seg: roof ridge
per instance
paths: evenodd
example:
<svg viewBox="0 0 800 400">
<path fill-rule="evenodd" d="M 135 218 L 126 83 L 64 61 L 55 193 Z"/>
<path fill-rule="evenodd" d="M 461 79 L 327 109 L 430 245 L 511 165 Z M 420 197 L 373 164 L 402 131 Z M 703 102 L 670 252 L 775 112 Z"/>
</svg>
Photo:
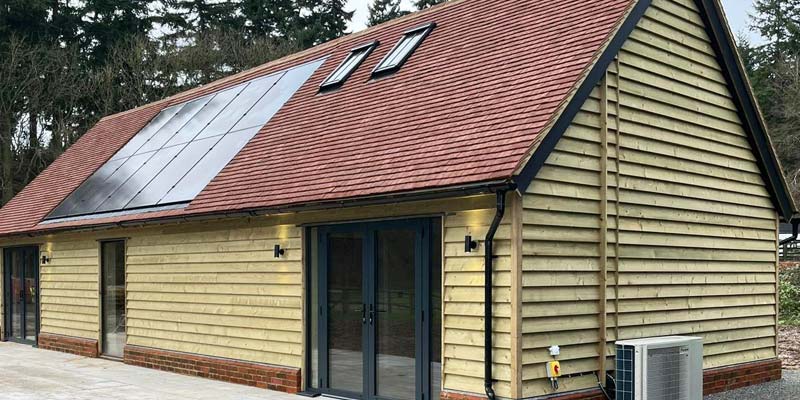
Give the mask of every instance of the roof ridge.
<svg viewBox="0 0 800 400">
<path fill-rule="evenodd" d="M 301 58 L 311 53 L 331 48 L 335 48 L 343 42 L 359 37 L 367 35 L 379 29 L 397 25 L 407 21 L 442 9 L 451 7 L 471 0 L 447 0 L 441 3 L 425 9 L 412 12 L 374 26 L 370 26 L 362 30 L 345 35 L 291 54 L 286 55 L 259 65 L 196 87 L 191 88 L 161 99 L 150 102 L 134 108 L 105 116 L 100 121 L 117 118 L 127 114 L 164 103 L 168 104 L 175 99 L 184 97 L 205 89 L 213 85 L 223 85 L 228 82 L 237 80 L 243 76 L 253 75 L 278 65 L 284 64 Z"/>
</svg>

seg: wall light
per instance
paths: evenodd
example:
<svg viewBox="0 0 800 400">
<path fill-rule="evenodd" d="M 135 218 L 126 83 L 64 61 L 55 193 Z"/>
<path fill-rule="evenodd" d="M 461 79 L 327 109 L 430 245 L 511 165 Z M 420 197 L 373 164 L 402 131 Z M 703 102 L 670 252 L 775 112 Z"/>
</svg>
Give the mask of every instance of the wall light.
<svg viewBox="0 0 800 400">
<path fill-rule="evenodd" d="M 51 258 L 46 255 L 48 254 L 43 254 L 41 257 L 41 264 L 44 265 L 48 264 L 51 260 Z"/>
<path fill-rule="evenodd" d="M 477 241 L 473 240 L 471 235 L 466 235 L 465 238 L 465 251 L 466 253 L 470 253 L 475 249 L 476 249 L 478 245 Z"/>
<path fill-rule="evenodd" d="M 281 256 L 285 254 L 285 250 L 281 248 L 280 244 L 276 244 L 274 247 L 274 258 L 281 258 Z"/>
</svg>

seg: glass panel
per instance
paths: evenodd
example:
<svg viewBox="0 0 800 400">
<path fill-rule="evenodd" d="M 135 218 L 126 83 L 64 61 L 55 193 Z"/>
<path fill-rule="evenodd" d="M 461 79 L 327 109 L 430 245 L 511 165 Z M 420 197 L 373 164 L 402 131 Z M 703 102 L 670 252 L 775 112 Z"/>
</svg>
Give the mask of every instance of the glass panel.
<svg viewBox="0 0 800 400">
<path fill-rule="evenodd" d="M 103 292 L 102 307 L 103 338 L 102 349 L 103 354 L 115 357 L 122 357 L 126 338 L 125 279 L 125 244 L 122 240 L 113 242 L 103 242 L 102 247 L 102 288 Z"/>
<path fill-rule="evenodd" d="M 189 201 L 195 198 L 208 184 L 234 157 L 250 140 L 261 128 L 257 127 L 241 131 L 229 133 L 222 138 L 178 183 L 158 204 L 165 204 Z"/>
<path fill-rule="evenodd" d="M 349 54 L 348 57 L 326 81 L 323 85 L 341 82 L 347 74 L 348 74 L 362 62 L 368 51 L 372 48 L 369 47 Z"/>
<path fill-rule="evenodd" d="M 251 111 L 246 114 L 234 127 L 232 131 L 236 131 L 252 127 L 261 127 L 275 115 L 278 111 L 292 96 L 310 77 L 314 73 L 322 62 L 316 62 L 294 68 L 286 72 L 282 78 L 270 89 L 268 93 L 253 106 Z"/>
<path fill-rule="evenodd" d="M 329 388 L 356 393 L 363 392 L 363 360 L 362 329 L 363 307 L 362 274 L 364 237 L 357 233 L 344 233 L 340 234 L 331 234 L 328 239 L 328 332 Z"/>
<path fill-rule="evenodd" d="M 99 188 L 127 159 L 127 158 L 109 161 L 100 168 L 77 189 L 60 205 L 52 212 L 51 217 L 61 217 L 71 215 L 74 213 L 80 213 L 81 200 L 94 191 L 99 190 Z"/>
<path fill-rule="evenodd" d="M 91 213 L 110 196 L 134 174 L 154 153 L 147 153 L 145 154 L 135 155 L 125 160 L 123 164 L 101 185 L 99 185 L 91 191 L 87 192 L 76 209 L 77 213 Z"/>
<path fill-rule="evenodd" d="M 190 120 L 179 130 L 177 134 L 170 139 L 165 146 L 166 147 L 188 142 L 192 140 L 214 120 L 223 108 L 225 108 L 242 90 L 246 85 L 242 84 L 218 93 Z"/>
<path fill-rule="evenodd" d="M 196 138 L 204 138 L 219 135 L 231 131 L 234 126 L 272 86 L 273 86 L 284 73 L 275 74 L 250 82 L 244 90 L 233 99 L 230 103 Z"/>
<path fill-rule="evenodd" d="M 10 306 L 11 322 L 11 337 L 17 339 L 23 339 L 23 329 L 22 322 L 24 317 L 23 312 L 24 294 L 23 269 L 23 264 L 21 256 L 19 252 L 14 250 L 10 250 L 10 272 L 11 302 Z"/>
<path fill-rule="evenodd" d="M 164 109 L 140 131 L 120 150 L 111 159 L 118 159 L 128 157 L 132 155 L 151 137 L 157 132 L 177 114 L 181 109 L 184 106 L 181 104 Z"/>
<path fill-rule="evenodd" d="M 414 399 L 416 395 L 415 363 L 416 359 L 415 266 L 416 244 L 416 230 L 387 230 L 377 232 L 377 260 L 376 271 L 377 277 L 376 300 L 376 360 L 377 396 L 395 399 Z"/>
<path fill-rule="evenodd" d="M 311 305 L 310 310 L 315 310 L 310 312 L 310 348 L 311 368 L 310 387 L 319 388 L 320 377 L 319 362 L 320 353 L 319 348 L 319 339 L 320 313 L 315 311 L 320 309 L 320 301 L 319 278 L 320 272 L 319 257 L 318 228 L 311 228 L 308 240 L 311 261 L 309 268 L 310 276 L 309 293 L 311 297 Z"/>
<path fill-rule="evenodd" d="M 37 266 L 36 253 L 30 250 L 19 251 L 20 255 L 24 255 L 24 285 L 25 307 L 25 339 L 29 341 L 36 342 L 38 300 L 36 280 L 37 274 Z"/>
<path fill-rule="evenodd" d="M 156 133 L 150 137 L 142 147 L 135 154 L 140 154 L 157 150 L 161 148 L 189 121 L 195 116 L 212 97 L 206 96 L 188 103 L 167 123 Z"/>
<path fill-rule="evenodd" d="M 175 146 L 160 149 L 148 160 L 143 164 L 141 168 L 137 171 L 105 201 L 94 211 L 98 212 L 103 212 L 123 209 L 131 200 L 135 196 L 173 159 L 184 146 Z"/>
<path fill-rule="evenodd" d="M 186 145 L 181 152 L 177 154 L 173 160 L 161 170 L 155 178 L 130 201 L 126 207 L 129 208 L 141 207 L 159 204 L 161 199 L 174 187 L 199 160 L 205 156 L 222 137 L 222 136 L 208 138 L 194 141 Z"/>
<path fill-rule="evenodd" d="M 442 305 L 442 231 L 441 220 L 437 219 L 432 225 L 432 236 L 430 260 L 430 291 L 431 313 L 431 330 L 430 335 L 431 357 L 430 373 L 431 375 L 431 399 L 439 399 L 442 386 L 442 316 L 443 314 Z"/>
</svg>

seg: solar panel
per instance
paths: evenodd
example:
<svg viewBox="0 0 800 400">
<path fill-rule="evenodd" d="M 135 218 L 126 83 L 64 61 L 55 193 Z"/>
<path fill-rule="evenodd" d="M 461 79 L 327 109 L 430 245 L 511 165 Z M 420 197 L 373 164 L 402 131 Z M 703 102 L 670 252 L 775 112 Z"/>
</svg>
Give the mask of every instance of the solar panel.
<svg viewBox="0 0 800 400">
<path fill-rule="evenodd" d="M 164 109 L 52 212 L 47 219 L 63 218 L 184 203 L 192 201 L 282 107 L 311 76 L 325 60 L 320 60 L 249 81 L 228 89 Z"/>
</svg>

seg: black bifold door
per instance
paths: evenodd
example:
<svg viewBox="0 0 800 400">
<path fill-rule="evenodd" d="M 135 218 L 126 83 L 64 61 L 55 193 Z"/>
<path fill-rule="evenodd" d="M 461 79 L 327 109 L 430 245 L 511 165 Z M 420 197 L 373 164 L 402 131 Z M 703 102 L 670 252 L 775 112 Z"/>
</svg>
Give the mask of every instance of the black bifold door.
<svg viewBox="0 0 800 400">
<path fill-rule="evenodd" d="M 375 399 L 430 399 L 439 398 L 441 346 L 441 228 L 438 220 L 425 219 L 330 226 L 310 229 L 310 307 L 311 312 L 310 357 L 311 372 L 308 386 L 320 392 L 354 398 Z"/>
<path fill-rule="evenodd" d="M 39 266 L 38 257 L 39 251 L 37 247 L 18 247 L 4 249 L 3 253 L 4 261 L 3 287 L 5 309 L 4 313 L 5 319 L 4 324 L 5 330 L 4 335 L 7 340 L 30 344 L 36 344 L 39 326 Z"/>
</svg>

